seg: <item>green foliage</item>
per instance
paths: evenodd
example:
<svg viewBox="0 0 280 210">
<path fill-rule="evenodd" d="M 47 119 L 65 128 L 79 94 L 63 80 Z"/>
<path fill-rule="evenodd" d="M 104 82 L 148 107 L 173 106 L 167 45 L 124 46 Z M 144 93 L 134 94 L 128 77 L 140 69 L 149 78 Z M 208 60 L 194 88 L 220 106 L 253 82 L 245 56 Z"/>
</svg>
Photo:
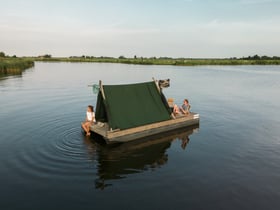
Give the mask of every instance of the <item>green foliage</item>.
<svg viewBox="0 0 280 210">
<path fill-rule="evenodd" d="M 178 58 L 162 57 L 158 58 L 154 57 L 147 58 L 143 57 L 138 57 L 134 56 L 133 58 L 128 58 L 121 56 L 118 58 L 108 57 L 100 56 L 102 57 L 87 56 L 83 56 L 79 57 L 75 56 L 72 56 L 68 58 L 36 58 L 35 61 L 62 62 L 88 62 L 111 63 L 121 63 L 128 64 L 151 65 L 176 65 L 185 66 L 208 65 L 280 65 L 280 57 L 265 57 L 256 55 L 248 58 L 236 58 L 236 57 L 225 59 L 200 59 L 182 58 Z"/>
<path fill-rule="evenodd" d="M 136 55 L 131 58 L 127 58 L 124 56 L 119 56 L 118 58 L 101 56 L 101 57 L 90 56 L 86 55 L 78 56 L 73 56 L 66 58 L 52 57 L 49 53 L 39 57 L 23 58 L 17 58 L 15 55 L 11 57 L 7 56 L 4 52 L 0 52 L 0 74 L 19 74 L 24 70 L 33 66 L 34 66 L 34 61 L 61 62 L 88 62 L 111 63 L 122 63 L 126 64 L 149 65 L 171 65 L 186 66 L 209 65 L 280 65 L 280 57 L 276 56 L 271 57 L 267 56 L 261 56 L 257 55 L 240 58 L 235 57 L 223 59 L 202 59 L 182 58 L 160 57 L 159 58 L 153 57 L 145 58 L 147 57 L 137 57 Z"/>
<path fill-rule="evenodd" d="M 42 57 L 46 58 L 50 58 L 53 57 L 49 54 L 46 54 Z"/>
<path fill-rule="evenodd" d="M 18 58 L 10 57 L 12 58 L 7 57 L 5 58 L 0 58 L 0 74 L 19 74 L 26 69 L 30 68 L 34 66 L 34 62 L 32 59 Z"/>
<path fill-rule="evenodd" d="M 5 57 L 5 53 L 4 52 L 0 52 L 0 57 Z"/>
<path fill-rule="evenodd" d="M 257 55 L 245 57 L 241 58 L 244 60 L 280 60 L 280 57 L 276 56 L 271 57 L 264 55 L 265 56 L 260 56 L 256 54 Z"/>
</svg>

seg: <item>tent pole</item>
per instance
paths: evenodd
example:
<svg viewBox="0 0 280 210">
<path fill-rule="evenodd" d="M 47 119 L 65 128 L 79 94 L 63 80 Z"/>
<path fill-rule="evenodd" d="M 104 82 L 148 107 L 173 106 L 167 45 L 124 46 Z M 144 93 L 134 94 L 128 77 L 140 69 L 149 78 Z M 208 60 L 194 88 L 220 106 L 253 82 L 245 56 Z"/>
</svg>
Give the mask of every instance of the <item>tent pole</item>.
<svg viewBox="0 0 280 210">
<path fill-rule="evenodd" d="M 161 91 L 157 81 L 153 78 L 155 77 L 152 77 L 153 81 L 154 81 L 159 92 L 160 94 L 161 92 Z"/>
<path fill-rule="evenodd" d="M 99 86 L 103 99 L 105 99 L 104 89 L 103 88 L 102 82 L 103 81 L 99 80 Z"/>
</svg>

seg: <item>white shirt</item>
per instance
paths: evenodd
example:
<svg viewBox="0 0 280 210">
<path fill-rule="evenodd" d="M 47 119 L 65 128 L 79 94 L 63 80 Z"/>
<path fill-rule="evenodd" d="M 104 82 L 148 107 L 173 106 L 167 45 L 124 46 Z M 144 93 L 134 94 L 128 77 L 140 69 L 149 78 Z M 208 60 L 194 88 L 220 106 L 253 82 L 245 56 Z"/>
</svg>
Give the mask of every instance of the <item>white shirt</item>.
<svg viewBox="0 0 280 210">
<path fill-rule="evenodd" d="M 88 112 L 86 113 L 87 117 L 87 120 L 92 122 L 92 119 L 94 123 L 95 121 L 95 113 L 93 112 Z"/>
</svg>

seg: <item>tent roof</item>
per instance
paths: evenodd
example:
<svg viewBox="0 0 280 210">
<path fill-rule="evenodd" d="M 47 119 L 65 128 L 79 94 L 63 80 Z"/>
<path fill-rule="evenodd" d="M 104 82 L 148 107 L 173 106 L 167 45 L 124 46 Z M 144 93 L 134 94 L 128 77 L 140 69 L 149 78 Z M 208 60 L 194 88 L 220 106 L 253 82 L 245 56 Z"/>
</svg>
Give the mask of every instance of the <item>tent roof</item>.
<svg viewBox="0 0 280 210">
<path fill-rule="evenodd" d="M 157 89 L 157 85 L 153 82 L 146 82 L 144 83 L 131 84 L 121 85 L 105 85 L 100 87 L 97 103 L 96 110 L 96 119 L 99 121 L 107 121 L 111 129 L 125 129 L 153 123 L 168 120 L 170 119 L 170 112 L 165 98 L 163 94 Z"/>
</svg>

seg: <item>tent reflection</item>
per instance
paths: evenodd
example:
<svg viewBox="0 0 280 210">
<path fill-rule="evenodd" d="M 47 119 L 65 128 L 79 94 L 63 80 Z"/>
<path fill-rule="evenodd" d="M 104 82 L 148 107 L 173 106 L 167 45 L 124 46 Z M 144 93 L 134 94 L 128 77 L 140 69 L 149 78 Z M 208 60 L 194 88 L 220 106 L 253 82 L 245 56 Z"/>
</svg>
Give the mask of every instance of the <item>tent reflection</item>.
<svg viewBox="0 0 280 210">
<path fill-rule="evenodd" d="M 189 142 L 189 136 L 194 132 L 198 130 L 198 125 L 195 126 L 189 127 L 182 130 L 177 130 L 170 133 L 155 136 L 148 138 L 126 143 L 121 144 L 117 145 L 103 145 L 91 143 L 92 147 L 91 149 L 89 144 L 89 152 L 93 155 L 89 158 L 96 160 L 97 164 L 97 173 L 98 179 L 95 180 L 95 187 L 98 188 L 103 189 L 108 186 L 113 185 L 108 182 L 118 179 L 126 178 L 127 174 L 140 173 L 146 170 L 154 170 L 161 167 L 168 162 L 168 155 L 166 152 L 171 145 L 174 140 L 178 139 L 182 141 L 181 146 L 184 150 Z"/>
</svg>

